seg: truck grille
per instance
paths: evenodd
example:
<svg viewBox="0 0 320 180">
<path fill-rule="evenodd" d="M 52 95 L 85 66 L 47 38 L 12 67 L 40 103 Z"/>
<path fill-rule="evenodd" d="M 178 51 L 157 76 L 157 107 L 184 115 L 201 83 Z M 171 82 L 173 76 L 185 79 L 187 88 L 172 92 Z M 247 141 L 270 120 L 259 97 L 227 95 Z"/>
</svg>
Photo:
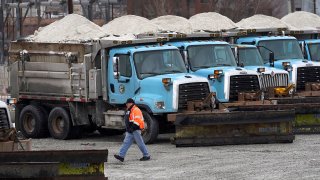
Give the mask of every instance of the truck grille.
<svg viewBox="0 0 320 180">
<path fill-rule="evenodd" d="M 297 68 L 297 88 L 296 86 L 297 91 L 301 90 L 305 90 L 305 84 L 309 82 L 320 82 L 320 67 L 318 66 L 314 66 L 312 67 L 303 67 Z"/>
<path fill-rule="evenodd" d="M 9 129 L 10 127 L 8 116 L 6 110 L 7 109 L 1 108 L 0 109 L 0 129 Z"/>
<path fill-rule="evenodd" d="M 187 102 L 190 101 L 199 100 L 203 100 L 208 96 L 210 92 L 209 88 L 208 83 L 202 82 L 199 82 L 195 83 L 191 83 L 183 84 L 179 85 L 179 97 L 178 106 L 179 110 L 183 109 L 187 109 Z"/>
<path fill-rule="evenodd" d="M 238 99 L 238 93 L 241 92 L 256 92 L 260 90 L 259 79 L 258 81 L 258 76 L 254 75 L 238 75 L 234 76 L 231 76 L 230 79 L 230 93 L 229 100 L 232 101 L 237 101 Z"/>
<path fill-rule="evenodd" d="M 275 87 L 284 87 L 288 86 L 288 75 L 286 74 L 276 74 L 273 76 L 269 74 L 264 74 L 260 76 L 261 78 L 261 84 L 262 88 Z"/>
</svg>

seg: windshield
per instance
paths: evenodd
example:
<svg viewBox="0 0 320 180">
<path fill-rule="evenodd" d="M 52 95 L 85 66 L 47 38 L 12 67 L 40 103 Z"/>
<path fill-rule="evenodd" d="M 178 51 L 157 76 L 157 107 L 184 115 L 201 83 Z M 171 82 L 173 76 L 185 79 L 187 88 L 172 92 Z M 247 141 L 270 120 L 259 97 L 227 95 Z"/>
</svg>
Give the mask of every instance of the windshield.
<svg viewBox="0 0 320 180">
<path fill-rule="evenodd" d="M 191 69 L 194 71 L 199 69 L 206 68 L 224 66 L 236 66 L 236 62 L 234 58 L 233 54 L 229 45 L 201 45 L 197 46 L 192 46 L 188 47 L 188 55 Z"/>
<path fill-rule="evenodd" d="M 138 52 L 134 54 L 134 61 L 136 68 L 137 74 L 139 79 L 143 79 L 147 77 L 164 74 L 181 73 L 186 73 L 187 71 L 183 60 L 179 51 L 177 50 L 158 50 L 156 51 L 150 51 Z"/>
<path fill-rule="evenodd" d="M 304 59 L 300 48 L 297 40 L 269 40 L 265 41 L 261 41 L 259 42 L 259 46 L 263 46 L 269 49 L 274 52 L 275 60 L 294 59 Z M 270 62 L 269 61 L 269 57 L 270 51 L 262 47 L 259 48 L 262 58 L 263 56 L 264 63 Z"/>
<path fill-rule="evenodd" d="M 238 48 L 238 57 L 239 65 L 248 66 L 262 66 L 264 65 L 263 60 L 258 50 L 259 49 L 253 48 Z"/>
<path fill-rule="evenodd" d="M 311 59 L 313 61 L 320 61 L 320 51 L 319 53 L 320 48 L 320 44 L 318 43 L 310 43 L 309 45 L 308 43 Z"/>
</svg>

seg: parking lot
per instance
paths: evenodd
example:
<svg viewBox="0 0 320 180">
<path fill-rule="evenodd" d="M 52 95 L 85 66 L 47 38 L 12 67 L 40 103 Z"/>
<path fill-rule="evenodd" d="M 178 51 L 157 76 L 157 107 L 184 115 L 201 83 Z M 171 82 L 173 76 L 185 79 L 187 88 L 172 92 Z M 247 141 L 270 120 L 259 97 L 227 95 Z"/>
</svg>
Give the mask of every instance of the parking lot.
<svg viewBox="0 0 320 180">
<path fill-rule="evenodd" d="M 103 149 L 107 148 L 109 151 L 109 157 L 105 167 L 105 175 L 111 179 L 319 179 L 320 175 L 320 159 L 319 155 L 320 147 L 320 135 L 297 135 L 293 144 L 265 144 L 245 145 L 223 146 L 176 148 L 174 145 L 170 144 L 169 135 L 161 135 L 156 144 L 148 145 L 152 160 L 140 163 L 139 158 L 142 156 L 136 145 L 130 148 L 124 163 L 120 162 L 113 158 L 113 154 L 117 153 L 122 141 L 123 136 L 103 137 L 97 134 L 93 134 L 81 139 L 61 141 L 49 138 L 45 139 L 32 139 L 32 150 L 82 149 Z"/>
</svg>

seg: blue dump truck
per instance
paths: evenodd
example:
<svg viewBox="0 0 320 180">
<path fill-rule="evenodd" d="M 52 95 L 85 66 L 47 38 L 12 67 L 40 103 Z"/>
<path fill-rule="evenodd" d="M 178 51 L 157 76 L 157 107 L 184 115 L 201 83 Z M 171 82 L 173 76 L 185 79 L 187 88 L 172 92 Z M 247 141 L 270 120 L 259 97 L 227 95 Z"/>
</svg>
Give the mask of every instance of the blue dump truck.
<svg viewBox="0 0 320 180">
<path fill-rule="evenodd" d="M 238 112 L 239 108 L 245 106 L 253 107 L 256 106 L 258 110 L 262 106 L 267 105 L 275 106 L 269 101 L 264 101 L 259 74 L 256 69 L 254 70 L 249 70 L 245 68 L 237 66 L 235 59 L 230 46 L 227 42 L 214 40 L 215 38 L 219 37 L 219 34 L 204 33 L 186 34 L 165 34 L 158 34 L 158 36 L 170 37 L 170 42 L 165 43 L 168 45 L 178 47 L 185 61 L 185 63 L 189 71 L 189 73 L 208 78 L 210 83 L 211 89 L 215 96 L 218 108 L 221 109 L 226 109 L 229 111 Z M 265 111 L 265 116 L 260 120 L 266 122 L 266 124 L 271 123 L 270 115 L 277 111 L 271 110 L 273 111 Z M 243 127 L 250 127 L 250 125 L 244 125 L 242 121 L 236 122 Z M 221 126 L 220 129 L 228 131 L 229 129 Z M 251 112 L 257 112 L 257 111 L 251 108 Z M 280 130 L 277 125 L 273 128 Z M 272 81 L 272 79 L 266 79 L 266 81 Z M 276 121 L 280 122 L 282 120 L 278 119 Z M 255 121 L 259 124 L 259 120 Z M 246 129 L 250 132 L 250 128 Z M 285 72 L 286 76 L 289 73 Z"/>
<path fill-rule="evenodd" d="M 191 41 L 182 41 L 170 42 L 167 44 L 178 47 L 182 51 L 190 73 L 200 76 L 209 78 L 212 91 L 216 94 L 217 102 L 221 103 L 225 103 L 239 101 L 239 99 L 248 100 L 243 98 L 248 96 L 244 95 L 240 98 L 239 93 L 246 93 L 251 94 L 251 100 L 260 100 L 261 96 L 259 93 L 260 91 L 260 84 L 257 72 L 240 67 L 238 67 L 232 52 L 230 46 L 227 42 L 217 41 L 200 41 L 195 40 Z"/>
<path fill-rule="evenodd" d="M 174 126 L 172 122 L 168 122 L 167 114 L 176 113 L 186 109 L 188 101 L 199 101 L 203 102 L 210 93 L 210 89 L 207 79 L 188 74 L 178 49 L 170 46 L 161 46 L 157 43 L 162 39 L 145 39 L 132 41 L 100 40 L 96 42 L 71 44 L 24 42 L 13 42 L 11 46 L 10 91 L 12 97 L 17 99 L 16 112 L 16 127 L 27 137 L 36 138 L 45 137 L 49 134 L 56 139 L 76 138 L 84 131 L 93 131 L 97 129 L 100 133 L 110 135 L 123 134 L 125 125 L 123 120 L 124 110 L 124 104 L 127 98 L 133 98 L 138 106 L 142 109 L 148 132 L 144 136 L 144 140 L 148 143 L 154 142 L 159 132 L 167 130 Z"/>
<path fill-rule="evenodd" d="M 261 84 L 261 88 L 262 88 L 265 94 L 264 98 L 266 99 L 270 97 L 271 93 L 271 97 L 278 96 L 282 96 L 292 94 L 294 86 L 289 84 L 289 75 L 288 71 L 291 71 L 290 66 L 289 66 L 284 70 L 268 66 L 265 66 L 264 62 L 257 47 L 253 45 L 234 44 L 232 47 L 238 65 L 247 69 L 253 70 L 258 72 Z"/>
<path fill-rule="evenodd" d="M 132 97 L 138 106 L 142 109 L 147 131 L 143 136 L 145 142 L 150 143 L 155 141 L 159 133 L 175 132 L 174 143 L 178 146 L 191 146 L 237 144 L 283 142 L 292 142 L 294 138 L 292 131 L 292 123 L 294 116 L 294 111 L 239 111 L 229 112 L 222 110 L 214 109 L 215 102 L 213 96 L 212 86 L 208 81 L 208 77 L 198 76 L 194 73 L 189 73 L 178 48 L 171 45 L 164 45 L 168 38 L 139 38 L 132 40 L 119 40 L 101 39 L 88 42 L 70 43 L 46 43 L 18 41 L 10 44 L 10 60 L 11 64 L 9 72 L 10 79 L 9 91 L 16 104 L 16 126 L 26 137 L 41 138 L 49 135 L 57 139 L 78 138 L 83 132 L 97 130 L 103 134 L 112 135 L 124 133 L 125 124 L 123 120 L 124 110 L 124 104 L 127 98 Z M 247 71 L 234 67 L 226 67 L 223 72 L 219 70 L 217 76 L 227 76 L 227 69 L 232 68 L 235 74 Z M 259 83 L 256 78 L 250 75 L 249 79 L 259 88 Z M 231 88 L 238 87 L 235 83 Z M 238 95 L 234 92 L 232 98 Z M 229 93 L 225 98 L 230 98 Z"/>
<path fill-rule="evenodd" d="M 258 48 L 263 59 L 265 66 L 286 70 L 289 74 L 289 82 L 295 86 L 293 93 L 283 93 L 283 97 L 274 98 L 281 107 L 282 109 L 293 108 L 296 110 L 296 119 L 294 123 L 295 131 L 297 133 L 309 133 L 320 132 L 320 120 L 317 115 L 319 113 L 320 97 L 320 75 L 319 77 L 320 69 L 320 63 L 318 62 L 310 61 L 304 58 L 296 38 L 291 36 L 277 35 L 263 35 L 256 33 L 251 33 L 255 31 L 250 30 L 251 34 L 250 33 L 246 36 L 241 36 L 235 39 L 237 44 L 246 45 L 253 45 Z M 289 90 L 284 92 L 290 92 Z"/>
<path fill-rule="evenodd" d="M 320 31 L 318 30 L 303 30 L 299 31 L 295 30 L 288 30 L 287 29 L 286 34 L 296 37 L 298 39 L 304 58 L 310 61 L 314 61 L 319 62 L 320 60 L 320 54 L 319 50 L 320 46 L 320 42 L 319 35 Z"/>
<path fill-rule="evenodd" d="M 310 60 L 308 61 L 313 61 L 320 62 L 320 51 L 319 53 L 320 45 L 320 39 L 306 39 L 304 40 L 299 40 L 299 43 L 303 52 L 304 58 Z"/>
</svg>

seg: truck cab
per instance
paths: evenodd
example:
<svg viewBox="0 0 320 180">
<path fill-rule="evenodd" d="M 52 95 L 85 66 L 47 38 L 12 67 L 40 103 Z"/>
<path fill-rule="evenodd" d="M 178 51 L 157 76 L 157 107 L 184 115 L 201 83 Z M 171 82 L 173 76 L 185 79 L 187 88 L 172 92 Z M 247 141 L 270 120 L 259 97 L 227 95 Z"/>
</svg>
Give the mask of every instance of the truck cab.
<svg viewBox="0 0 320 180">
<path fill-rule="evenodd" d="M 139 46 L 119 48 L 113 48 L 109 50 L 108 70 L 106 76 L 108 80 L 108 103 L 116 105 L 120 105 L 124 104 L 127 98 L 133 97 L 137 104 L 153 114 L 172 113 L 184 111 L 188 101 L 205 99 L 209 94 L 208 80 L 205 78 L 196 76 L 188 73 L 183 60 L 178 49 L 176 47 L 167 45 L 161 46 L 154 45 L 152 46 Z"/>
<path fill-rule="evenodd" d="M 240 67 L 245 67 L 245 68 L 250 70 L 257 71 L 258 72 L 260 77 L 261 87 L 265 92 L 269 89 L 267 88 L 272 88 L 287 87 L 289 84 L 289 73 L 285 70 L 283 70 L 276 68 L 268 66 L 265 66 L 264 62 L 257 47 L 253 45 L 243 45 L 235 44 L 237 45 L 232 45 L 232 49 L 235 55 L 237 63 Z"/>
<path fill-rule="evenodd" d="M 242 67 L 238 67 L 234 57 L 231 50 L 230 46 L 227 42 L 219 41 L 199 41 L 193 40 L 195 41 L 185 41 L 169 42 L 168 44 L 178 47 L 182 53 L 186 64 L 190 73 L 200 76 L 208 78 L 211 86 L 212 91 L 216 93 L 217 100 L 223 103 L 239 101 L 239 92 L 248 93 L 254 93 L 260 91 L 260 85 L 257 72 L 253 70 L 249 70 Z"/>
<path fill-rule="evenodd" d="M 280 69 L 287 70 L 289 74 L 290 82 L 294 84 L 296 91 L 305 91 L 307 86 L 309 86 L 308 83 L 316 83 L 320 82 L 320 76 L 318 75 L 320 72 L 320 63 L 310 61 L 304 58 L 296 38 L 289 36 L 254 36 L 252 37 L 241 37 L 236 40 L 236 44 L 246 44 L 253 45 L 257 46 L 263 59 L 265 65 L 270 67 L 274 67 Z M 273 55 L 269 53 L 273 51 Z"/>
<path fill-rule="evenodd" d="M 310 61 L 320 62 L 320 51 L 319 53 L 320 46 L 320 39 L 308 39 L 304 40 L 299 40 L 299 43 L 303 53 L 305 59 L 309 60 Z"/>
</svg>

